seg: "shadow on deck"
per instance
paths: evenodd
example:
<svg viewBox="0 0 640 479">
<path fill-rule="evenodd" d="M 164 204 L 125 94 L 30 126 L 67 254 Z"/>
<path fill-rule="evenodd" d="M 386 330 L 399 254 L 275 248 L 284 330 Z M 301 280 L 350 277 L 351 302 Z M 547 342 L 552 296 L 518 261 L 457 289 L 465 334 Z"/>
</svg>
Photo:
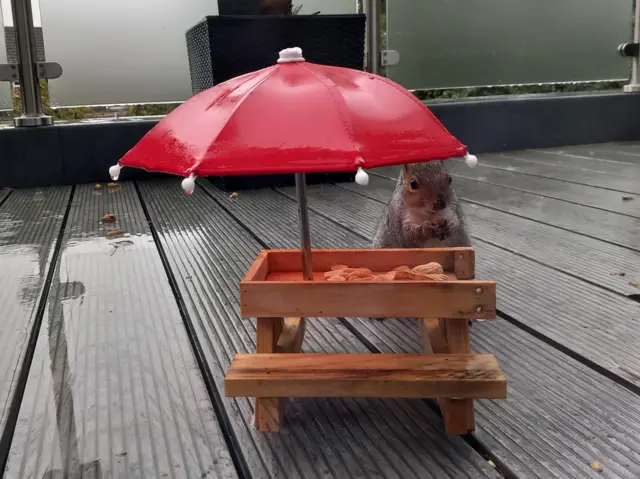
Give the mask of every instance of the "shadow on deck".
<svg viewBox="0 0 640 479">
<path fill-rule="evenodd" d="M 7 477 L 226 477 L 421 477 L 510 477 L 525 478 L 640 477 L 640 291 L 634 283 L 640 281 L 640 144 L 595 145 L 483 155 L 476 170 L 452 162 L 453 185 L 463 201 L 477 257 L 477 277 L 498 281 L 498 321 L 476 323 L 472 330 L 473 351 L 494 353 L 510 383 L 507 401 L 476 401 L 477 431 L 469 437 L 447 437 L 434 403 L 426 400 L 298 399 L 289 404 L 285 426 L 279 435 L 257 433 L 252 426 L 253 401 L 224 397 L 223 378 L 233 354 L 254 351 L 255 321 L 239 319 L 238 283 L 260 248 L 298 247 L 295 193 L 291 188 L 244 191 L 234 198 L 203 180 L 192 197 L 185 196 L 175 179 L 126 183 L 115 189 L 91 185 L 0 191 L 0 419 L 0 460 Z M 341 184 L 309 187 L 313 247 L 366 247 L 393 187 L 396 168 L 374 170 L 369 187 Z M 321 318 L 309 320 L 305 352 L 417 352 L 421 348 L 416 322 L 402 319 L 381 322 L 358 318 Z M 98 223 L 106 212 L 116 214 L 117 224 Z M 104 235 L 115 228 L 127 234 L 115 239 Z M 601 474 L 591 467 L 594 461 L 602 464 Z"/>
</svg>

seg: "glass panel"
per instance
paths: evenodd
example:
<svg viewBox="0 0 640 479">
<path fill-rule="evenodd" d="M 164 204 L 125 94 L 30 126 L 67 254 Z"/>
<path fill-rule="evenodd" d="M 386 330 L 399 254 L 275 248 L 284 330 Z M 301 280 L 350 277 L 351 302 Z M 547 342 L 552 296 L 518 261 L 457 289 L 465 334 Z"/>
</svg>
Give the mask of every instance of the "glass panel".
<svg viewBox="0 0 640 479">
<path fill-rule="evenodd" d="M 218 9 L 216 0 L 40 0 L 47 58 L 62 64 L 63 72 L 62 77 L 49 83 L 52 104 L 58 106 L 92 105 L 183 101 L 191 96 L 191 88 L 185 34 L 187 30 L 208 15 L 216 15 Z M 314 1 L 303 1 L 303 12 L 340 13 L 344 10 L 355 12 L 355 1 L 348 0 Z"/>
<path fill-rule="evenodd" d="M 387 49 L 399 51 L 400 61 L 397 65 L 387 67 L 387 75 L 408 89 L 457 87 L 512 84 L 607 80 L 620 80 L 628 78 L 628 60 L 620 57 L 616 50 L 619 44 L 631 40 L 632 20 L 632 0 L 387 0 Z"/>
<path fill-rule="evenodd" d="M 322 14 L 349 14 L 356 13 L 357 9 L 357 0 L 293 0 L 294 9 L 297 5 L 301 5 L 300 14 L 311 14 L 319 11 Z"/>
<path fill-rule="evenodd" d="M 181 101 L 189 97 L 191 92 L 185 32 L 207 15 L 217 14 L 217 1 L 211 0 L 40 0 L 47 60 L 60 63 L 64 71 L 61 77 L 50 82 L 51 105 L 62 106 Z"/>
<path fill-rule="evenodd" d="M 8 63 L 8 50 L 12 52 L 11 62 L 17 62 L 17 58 L 15 58 L 15 41 L 13 37 L 13 24 L 10 4 L 10 0 L 2 0 L 0 3 L 1 8 L 0 17 L 0 24 L 3 33 L 0 37 L 0 64 L 4 64 Z M 12 97 L 12 92 L 14 85 L 8 82 L 0 82 L 0 110 L 13 110 Z M 10 45 L 7 45 L 7 36 L 9 37 Z M 34 21 L 36 16 L 34 13 Z M 39 14 L 38 19 L 39 22 Z"/>
</svg>

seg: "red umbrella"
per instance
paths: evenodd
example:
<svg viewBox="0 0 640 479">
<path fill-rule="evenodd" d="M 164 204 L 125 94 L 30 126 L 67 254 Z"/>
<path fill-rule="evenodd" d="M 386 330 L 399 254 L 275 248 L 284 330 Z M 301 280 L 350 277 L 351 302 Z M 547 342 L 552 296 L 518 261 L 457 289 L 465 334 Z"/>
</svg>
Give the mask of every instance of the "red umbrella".
<svg viewBox="0 0 640 479">
<path fill-rule="evenodd" d="M 467 152 L 467 148 L 448 132 L 422 102 L 401 86 L 383 77 L 362 71 L 305 62 L 300 48 L 281 50 L 277 65 L 237 77 L 195 95 L 169 114 L 151 130 L 109 171 L 112 178 L 117 181 L 122 165 L 185 176 L 181 186 L 189 193 L 193 192 L 196 176 L 295 173 L 303 237 L 304 264 L 310 268 L 310 258 L 304 174 L 309 172 L 356 171 L 356 182 L 366 185 L 369 179 L 363 169 L 465 156 L 468 166 L 475 166 L 478 160 Z"/>
</svg>

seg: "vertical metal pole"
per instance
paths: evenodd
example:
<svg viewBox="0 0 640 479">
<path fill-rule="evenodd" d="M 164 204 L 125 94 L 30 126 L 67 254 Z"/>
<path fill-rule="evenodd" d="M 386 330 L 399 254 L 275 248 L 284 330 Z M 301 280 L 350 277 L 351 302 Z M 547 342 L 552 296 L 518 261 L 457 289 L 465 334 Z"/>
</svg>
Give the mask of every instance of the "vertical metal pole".
<svg viewBox="0 0 640 479">
<path fill-rule="evenodd" d="M 307 202 L 306 174 L 302 173 L 295 173 L 296 194 L 297 198 L 301 239 L 302 265 L 303 276 L 304 280 L 313 280 L 312 265 L 312 261 L 311 244 Z"/>
<path fill-rule="evenodd" d="M 635 92 L 640 91 L 639 77 L 640 73 L 640 57 L 636 56 L 631 58 L 632 68 L 630 84 L 624 86 L 623 89 L 626 92 Z M 633 42 L 637 44 L 640 40 L 640 2 L 636 2 L 635 6 L 634 21 L 634 25 Z"/>
<path fill-rule="evenodd" d="M 365 0 L 365 11 L 367 18 L 366 41 L 367 63 L 367 71 L 376 74 L 380 74 L 381 45 L 380 32 L 380 0 Z"/>
<path fill-rule="evenodd" d="M 37 58 L 34 25 L 31 4 L 31 0 L 11 0 L 11 4 L 19 66 L 18 64 L 22 109 L 23 115 L 14 119 L 14 126 L 21 127 L 51 125 L 53 122 L 51 117 L 43 114 L 40 92 L 40 85 L 36 67 Z"/>
</svg>

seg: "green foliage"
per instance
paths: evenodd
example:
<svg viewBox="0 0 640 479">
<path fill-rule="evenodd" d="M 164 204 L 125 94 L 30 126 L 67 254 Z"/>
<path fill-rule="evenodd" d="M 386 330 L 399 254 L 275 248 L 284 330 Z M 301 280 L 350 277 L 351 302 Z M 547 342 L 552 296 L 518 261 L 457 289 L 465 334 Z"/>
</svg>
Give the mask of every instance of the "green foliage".
<svg viewBox="0 0 640 479">
<path fill-rule="evenodd" d="M 68 121 L 89 119 L 96 118 L 112 118 L 116 116 L 116 111 L 118 117 L 129 117 L 162 116 L 167 114 L 178 106 L 181 103 L 132 104 L 123 106 L 117 110 L 109 109 L 102 107 L 83 106 L 77 107 L 61 107 L 57 108 L 51 107 L 47 80 L 41 80 L 40 84 L 41 88 L 41 95 L 44 113 L 51 116 L 56 120 L 61 121 Z M 11 117 L 5 117 L 4 120 L 8 120 L 12 117 L 22 115 L 21 94 L 21 90 L 14 87 L 12 97 L 13 111 Z"/>
<path fill-rule="evenodd" d="M 535 94 L 591 92 L 613 90 L 620 90 L 626 82 L 616 82 L 611 81 L 605 82 L 564 83 L 560 84 L 540 84 L 524 85 L 502 86 L 486 86 L 466 88 L 445 89 L 431 90 L 417 90 L 413 92 L 420 100 L 457 99 L 505 95 L 530 95 Z"/>
</svg>

